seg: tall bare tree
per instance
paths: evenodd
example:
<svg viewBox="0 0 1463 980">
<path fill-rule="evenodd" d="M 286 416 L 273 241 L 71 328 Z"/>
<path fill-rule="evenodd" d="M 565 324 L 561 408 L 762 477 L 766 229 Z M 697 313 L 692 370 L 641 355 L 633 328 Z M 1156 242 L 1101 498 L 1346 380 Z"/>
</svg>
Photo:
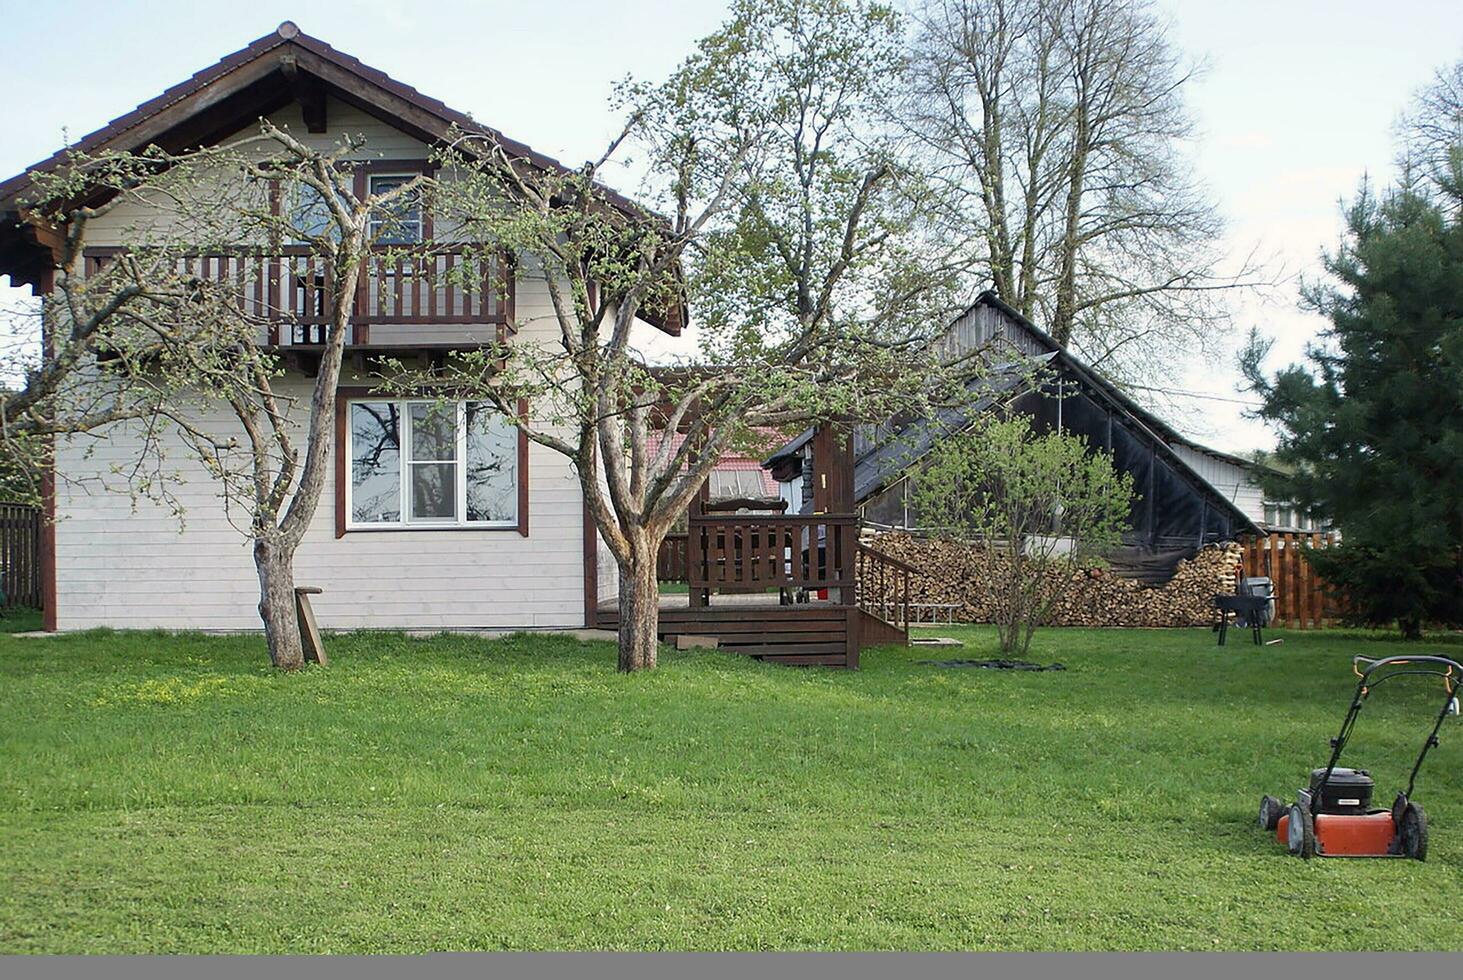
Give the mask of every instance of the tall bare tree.
<svg viewBox="0 0 1463 980">
<path fill-rule="evenodd" d="M 1463 201 L 1463 59 L 1437 71 L 1432 80 L 1417 93 L 1399 122 L 1399 162 L 1404 184 L 1425 193 L 1446 210 L 1457 209 Z"/>
<path fill-rule="evenodd" d="M 1213 204 L 1196 181 L 1186 151 L 1193 129 L 1181 95 L 1195 72 L 1176 53 L 1150 0 L 929 0 L 919 12 L 909 92 L 900 104 L 900 123 L 915 153 L 946 193 L 942 224 L 953 236 L 974 235 L 986 273 L 1000 297 L 1121 379 L 1151 376 L 1167 361 L 1154 355 L 1205 346 L 1227 319 L 1221 292 L 1262 279 L 1248 259 L 1227 270 L 1219 245 L 1223 225 Z"/>
</svg>

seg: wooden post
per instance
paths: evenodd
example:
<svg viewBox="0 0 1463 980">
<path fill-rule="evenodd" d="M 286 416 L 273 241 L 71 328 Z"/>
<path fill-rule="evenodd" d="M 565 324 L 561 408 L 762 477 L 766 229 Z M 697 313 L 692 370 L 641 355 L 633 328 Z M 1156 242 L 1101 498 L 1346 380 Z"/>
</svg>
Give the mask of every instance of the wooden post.
<svg viewBox="0 0 1463 980">
<path fill-rule="evenodd" d="M 1286 574 L 1287 580 L 1287 595 L 1289 603 L 1288 624 L 1294 628 L 1300 628 L 1299 589 L 1299 582 L 1296 541 L 1296 536 L 1292 533 L 1287 533 L 1284 537 L 1284 542 Z"/>
<path fill-rule="evenodd" d="M 696 579 L 699 571 L 706 573 L 699 576 L 704 581 L 709 580 L 710 574 L 706 564 L 708 543 L 703 540 L 700 527 L 696 526 L 690 518 L 704 515 L 706 502 L 709 501 L 709 479 L 700 488 L 697 495 L 688 505 L 687 566 L 687 578 L 689 583 Z M 703 608 L 709 605 L 709 588 L 688 586 L 688 605 L 693 608 Z"/>
<path fill-rule="evenodd" d="M 1308 629 L 1315 628 L 1316 622 L 1313 580 L 1313 574 L 1307 557 L 1302 552 L 1298 557 L 1301 566 L 1300 571 L 1300 576 L 1302 592 L 1302 628 Z M 1311 535 L 1304 535 L 1307 545 L 1311 544 Z"/>
<path fill-rule="evenodd" d="M 320 594 L 324 591 L 318 587 L 296 587 L 295 592 L 296 611 L 305 660 L 328 667 L 328 660 L 309 599 L 311 594 Z"/>
</svg>

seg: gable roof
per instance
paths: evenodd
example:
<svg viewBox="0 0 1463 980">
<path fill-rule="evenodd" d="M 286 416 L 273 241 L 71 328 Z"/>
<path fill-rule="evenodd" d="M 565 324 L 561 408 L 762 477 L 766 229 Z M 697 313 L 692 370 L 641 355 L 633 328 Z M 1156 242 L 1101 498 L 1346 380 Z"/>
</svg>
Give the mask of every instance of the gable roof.
<svg viewBox="0 0 1463 980">
<path fill-rule="evenodd" d="M 1031 365 L 1014 363 L 1000 366 L 972 382 L 970 389 L 973 399 L 958 406 L 946 406 L 936 412 L 933 420 L 907 425 L 892 433 L 881 427 L 876 437 L 866 443 L 856 436 L 853 485 L 854 501 L 864 501 L 896 480 L 909 466 L 928 455 L 941 435 L 966 429 L 982 412 L 1027 390 Z M 779 460 L 801 451 L 814 437 L 817 428 L 809 427 L 765 460 L 762 465 L 770 469 Z M 1041 365 L 1050 361 L 1050 354 L 1036 358 Z"/>
<path fill-rule="evenodd" d="M 56 170 L 74 153 L 94 153 L 104 150 L 137 151 L 154 144 L 174 152 L 219 140 L 299 98 L 299 76 L 311 78 L 332 95 L 430 144 L 439 143 L 454 129 L 492 139 L 514 157 L 542 169 L 567 173 L 572 168 L 439 101 L 304 32 L 287 20 L 274 31 L 223 58 L 20 173 L 0 183 L 0 273 L 11 273 L 13 281 L 36 283 L 23 251 L 39 247 L 33 230 L 19 219 L 20 198 L 32 184 L 31 172 Z M 647 215 L 650 211 L 615 190 L 600 186 L 610 204 L 629 213 Z M 677 336 L 685 320 L 684 310 L 673 310 L 656 326 Z"/>
<path fill-rule="evenodd" d="M 951 322 L 952 327 L 982 305 L 996 310 L 1029 341 L 1022 349 L 1034 350 L 1027 362 L 1001 366 L 971 383 L 977 400 L 958 409 L 945 409 L 932 422 L 914 423 L 855 452 L 854 499 L 860 503 L 896 482 L 913 464 L 927 455 L 940 435 L 965 429 L 980 412 L 1027 391 L 1032 363 L 1052 370 L 1068 372 L 1117 409 L 1132 427 L 1148 436 L 1157 454 L 1186 479 L 1199 488 L 1241 528 L 1259 536 L 1265 533 L 1241 510 L 1174 451 L 1173 444 L 1178 443 L 1213 453 L 1187 439 L 1065 348 L 1034 323 L 999 298 L 992 290 L 983 291 L 969 308 Z M 810 428 L 769 456 L 765 466 L 802 449 L 813 436 Z"/>
</svg>

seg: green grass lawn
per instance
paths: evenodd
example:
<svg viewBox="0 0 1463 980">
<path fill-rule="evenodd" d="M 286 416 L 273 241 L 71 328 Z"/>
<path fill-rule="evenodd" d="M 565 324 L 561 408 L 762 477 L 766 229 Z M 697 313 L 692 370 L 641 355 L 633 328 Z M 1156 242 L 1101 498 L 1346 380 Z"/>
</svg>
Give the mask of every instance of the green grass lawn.
<svg viewBox="0 0 1463 980">
<path fill-rule="evenodd" d="M 260 639 L 99 632 L 46 639 L 0 638 L 0 952 L 418 952 L 447 949 L 556 948 L 1268 949 L 1459 948 L 1458 896 L 1463 890 L 1463 725 L 1451 721 L 1418 790 L 1433 824 L 1428 862 L 1292 859 L 1253 823 L 1261 792 L 1290 793 L 1324 756 L 1351 687 L 1348 657 L 1404 649 L 1363 635 L 1277 633 L 1284 645 L 1216 647 L 1209 631 L 1050 631 L 1038 635 L 1033 658 L 1063 661 L 1067 672 L 1007 673 L 922 667 L 917 659 L 992 653 L 989 630 L 940 628 L 969 642 L 965 651 L 871 650 L 860 672 L 772 667 L 718 652 L 668 653 L 653 675 L 617 676 L 611 646 L 550 637 L 412 639 L 359 633 L 330 639 L 331 667 L 283 677 L 267 671 Z M 1435 708 L 1436 687 L 1396 682 L 1364 714 L 1353 758 L 1373 768 L 1389 801 Z"/>
</svg>

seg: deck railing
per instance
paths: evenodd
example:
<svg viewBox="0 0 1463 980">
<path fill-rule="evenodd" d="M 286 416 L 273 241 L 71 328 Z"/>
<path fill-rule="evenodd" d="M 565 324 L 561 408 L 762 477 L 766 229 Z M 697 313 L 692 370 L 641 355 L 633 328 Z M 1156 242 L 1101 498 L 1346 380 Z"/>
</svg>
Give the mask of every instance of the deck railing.
<svg viewBox="0 0 1463 980">
<path fill-rule="evenodd" d="M 857 552 L 858 605 L 861 609 L 899 628 L 907 628 L 910 622 L 911 595 L 910 576 L 917 571 L 912 565 L 860 543 Z"/>
<path fill-rule="evenodd" d="M 688 522 L 688 582 L 691 590 L 726 591 L 793 588 L 853 590 L 855 582 L 855 555 L 857 547 L 858 519 L 853 514 L 789 515 L 692 515 Z"/>
<path fill-rule="evenodd" d="M 358 329 L 373 324 L 508 324 L 512 311 L 513 278 L 504 259 L 440 245 L 376 247 L 358 283 L 353 323 Z M 244 248 L 225 252 L 179 257 L 177 272 L 234 285 L 243 315 L 260 321 L 308 326 L 328 323 L 331 316 L 328 300 L 333 288 L 327 264 L 307 246 L 284 246 L 270 253 Z M 85 255 L 88 275 L 102 269 L 122 249 L 92 247 Z M 291 343 L 288 334 L 275 342 Z"/>
<path fill-rule="evenodd" d="M 664 537 L 657 556 L 657 580 L 661 582 L 671 582 L 680 583 L 688 581 L 687 553 L 688 543 L 688 535 L 684 533 L 669 533 Z"/>
</svg>

